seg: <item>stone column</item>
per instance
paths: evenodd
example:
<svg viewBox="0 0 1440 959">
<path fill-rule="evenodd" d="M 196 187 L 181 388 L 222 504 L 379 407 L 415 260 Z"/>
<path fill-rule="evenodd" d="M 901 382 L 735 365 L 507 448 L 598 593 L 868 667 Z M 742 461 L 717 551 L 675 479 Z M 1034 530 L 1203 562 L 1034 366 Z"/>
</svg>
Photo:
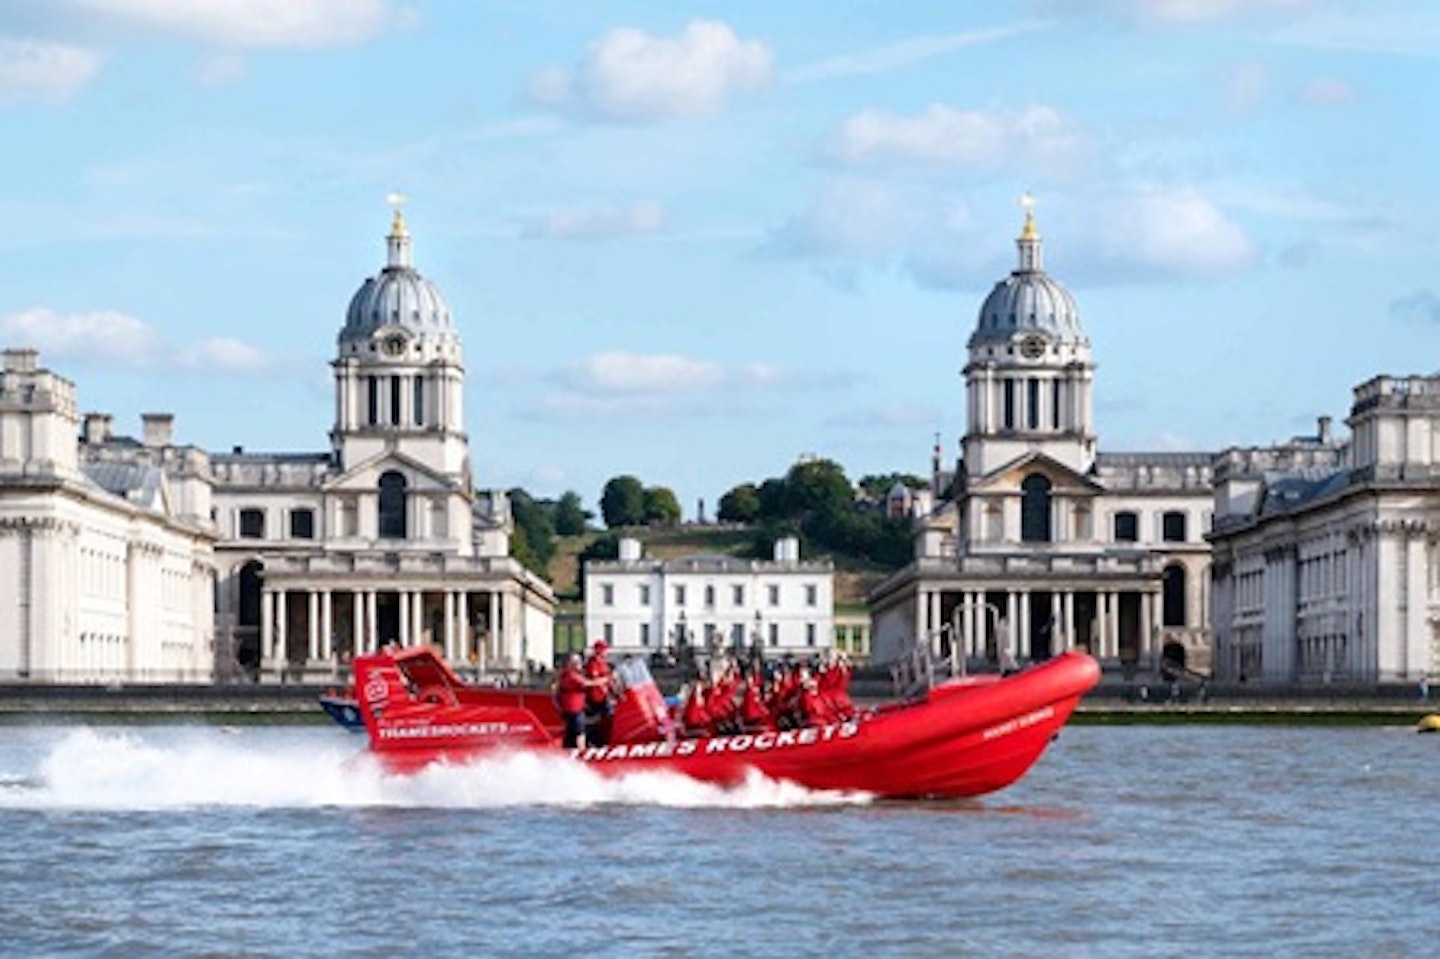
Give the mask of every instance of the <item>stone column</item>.
<svg viewBox="0 0 1440 959">
<path fill-rule="evenodd" d="M 366 612 L 366 620 L 368 635 L 365 646 L 366 651 L 374 652 L 378 650 L 380 643 L 380 638 L 378 630 L 378 602 L 377 591 L 370 590 L 365 592 Z"/>
<path fill-rule="evenodd" d="M 408 591 L 400 590 L 397 595 L 398 603 L 398 642 L 403 647 L 411 645 L 412 641 L 409 634 L 410 621 L 409 616 L 409 605 L 410 595 Z"/>
<path fill-rule="evenodd" d="M 320 651 L 320 636 L 319 593 L 313 589 L 307 591 L 307 660 L 313 662 L 319 659 Z"/>
<path fill-rule="evenodd" d="M 333 641 L 333 591 L 327 588 L 321 594 L 321 660 L 328 662 L 334 659 Z"/>
</svg>

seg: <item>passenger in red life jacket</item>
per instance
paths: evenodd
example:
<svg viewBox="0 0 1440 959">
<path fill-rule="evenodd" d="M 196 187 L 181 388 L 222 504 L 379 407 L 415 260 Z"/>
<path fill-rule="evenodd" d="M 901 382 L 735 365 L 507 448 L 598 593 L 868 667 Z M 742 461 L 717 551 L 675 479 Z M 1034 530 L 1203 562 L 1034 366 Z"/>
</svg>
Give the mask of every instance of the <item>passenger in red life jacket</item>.
<svg viewBox="0 0 1440 959">
<path fill-rule="evenodd" d="M 567 749 L 582 748 L 586 745 L 585 725 L 586 713 L 586 701 L 589 685 L 582 671 L 582 657 L 577 653 L 571 653 L 568 657 L 564 668 L 557 678 L 555 692 L 556 704 L 564 723 L 564 735 L 563 744 Z"/>
<path fill-rule="evenodd" d="M 803 670 L 800 681 L 798 708 L 803 725 L 808 726 L 825 725 L 835 721 L 835 717 L 825 697 L 820 694 L 817 681 L 811 676 L 808 670 Z"/>
<path fill-rule="evenodd" d="M 750 732 L 768 731 L 774 728 L 774 722 L 763 701 L 760 689 L 761 678 L 758 672 L 746 678 L 743 689 L 740 716 L 743 731 Z"/>
<path fill-rule="evenodd" d="M 613 689 L 614 681 L 613 670 L 607 658 L 609 644 L 603 639 L 597 639 L 592 646 L 592 653 L 585 663 L 583 672 L 587 681 L 586 700 L 586 721 L 589 728 L 588 734 L 591 745 L 604 746 L 608 744 L 610 724 L 613 711 Z"/>
<path fill-rule="evenodd" d="M 711 718 L 706 702 L 703 680 L 697 677 L 691 689 L 682 712 L 682 723 L 684 734 L 691 737 L 710 735 Z"/>
</svg>

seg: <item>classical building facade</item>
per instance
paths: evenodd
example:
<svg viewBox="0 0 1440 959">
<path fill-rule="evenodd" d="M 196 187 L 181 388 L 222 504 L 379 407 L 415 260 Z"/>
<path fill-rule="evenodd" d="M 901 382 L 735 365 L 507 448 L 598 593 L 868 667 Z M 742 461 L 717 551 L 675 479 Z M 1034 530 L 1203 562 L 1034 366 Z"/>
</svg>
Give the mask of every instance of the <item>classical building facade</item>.
<svg viewBox="0 0 1440 959">
<path fill-rule="evenodd" d="M 7 350 L 0 390 L 0 676 L 69 680 L 334 677 L 354 654 L 386 642 L 435 644 L 461 669 L 513 672 L 553 662 L 554 595 L 549 585 L 509 556 L 510 508 L 504 493 L 474 491 L 463 409 L 464 369 L 460 338 L 442 294 L 413 266 L 409 231 L 397 210 L 389 233 L 386 265 L 354 294 L 336 343 L 334 414 L 328 451 L 302 453 L 206 452 L 173 443 L 170 414 L 146 415 L 143 441 L 113 434 L 109 415 L 88 414 L 82 432 L 73 383 L 38 367 L 34 350 Z"/>
<path fill-rule="evenodd" d="M 969 662 L 1032 662 L 1071 648 L 1088 649 L 1109 668 L 1153 667 L 1163 653 L 1192 667 L 1203 666 L 1208 654 L 1209 547 L 1204 537 L 1212 507 L 1210 452 L 1100 453 L 1091 404 L 1095 364 L 1073 295 L 1043 269 L 1041 236 L 1029 211 L 1017 243 L 1019 265 L 988 294 L 969 339 L 964 369 L 967 415 L 959 463 L 945 470 L 937 443 L 934 465 L 936 506 L 917 521 L 915 560 L 870 591 L 875 662 L 897 661 L 918 643 L 944 656 L 959 651 Z"/>
<path fill-rule="evenodd" d="M 800 560 L 798 540 L 788 537 L 777 540 L 771 561 L 748 560 L 730 556 L 696 556 L 674 559 L 646 558 L 637 539 L 621 539 L 619 559 L 585 562 L 585 627 L 590 640 L 605 638 L 619 655 L 683 657 L 685 652 L 747 654 L 758 647 L 765 656 L 815 655 L 835 648 L 833 567 L 830 563 Z"/>
<path fill-rule="evenodd" d="M 435 644 L 456 665 L 511 672 L 552 663 L 554 599 L 550 586 L 507 554 L 512 515 L 503 493 L 473 490 L 469 444 L 463 421 L 464 366 L 460 338 L 442 293 L 413 266 L 410 230 L 397 209 L 388 236 L 386 265 L 355 292 L 338 336 L 334 362 L 335 412 L 328 451 L 311 453 L 255 453 L 238 450 L 213 456 L 215 516 L 222 537 L 215 550 L 218 584 L 217 626 L 230 640 L 242 669 L 322 673 L 357 653 L 387 642 Z"/>
<path fill-rule="evenodd" d="M 1378 376 L 1354 388 L 1348 443 L 1332 440 L 1325 422 L 1315 438 L 1263 449 L 1230 449 L 1218 456 L 1215 475 L 1214 572 L 1215 672 L 1223 679 L 1278 683 L 1364 683 L 1416 681 L 1440 676 L 1440 425 L 1440 375 L 1404 377 Z"/>
<path fill-rule="evenodd" d="M 74 383 L 40 366 L 36 350 L 6 349 L 0 376 L 0 679 L 53 683 L 126 681 L 209 682 L 216 658 L 213 641 L 214 529 L 212 522 L 208 459 L 199 449 L 171 445 L 169 415 L 145 416 L 143 441 L 110 442 L 108 417 L 87 417 L 82 438 Z"/>
</svg>

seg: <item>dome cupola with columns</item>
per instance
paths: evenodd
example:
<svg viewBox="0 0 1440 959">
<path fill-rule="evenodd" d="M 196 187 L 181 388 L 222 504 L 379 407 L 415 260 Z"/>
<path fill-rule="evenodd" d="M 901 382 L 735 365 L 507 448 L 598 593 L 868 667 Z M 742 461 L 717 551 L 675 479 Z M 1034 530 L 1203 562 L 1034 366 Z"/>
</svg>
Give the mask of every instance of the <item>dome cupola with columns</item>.
<svg viewBox="0 0 1440 959">
<path fill-rule="evenodd" d="M 463 425 L 464 366 L 460 339 L 446 302 L 439 289 L 413 266 L 410 233 L 401 210 L 403 197 L 393 193 L 388 199 L 394 209 L 387 245 L 387 264 L 375 275 L 365 280 L 350 300 L 344 324 L 337 338 L 338 354 L 334 364 L 336 391 L 336 422 L 330 439 L 342 470 L 386 450 L 399 450 L 438 473 L 469 483 L 468 443 Z"/>
<path fill-rule="evenodd" d="M 1040 452 L 1080 473 L 1088 472 L 1095 458 L 1095 439 L 1092 424 L 1091 389 L 1094 369 L 1089 341 L 1081 324 L 1078 307 L 1070 291 L 1043 270 L 1041 238 L 1035 222 L 1032 202 L 1028 194 L 1022 199 L 1026 218 L 1017 241 L 1018 267 L 997 283 L 984 302 L 966 348 L 967 430 L 962 442 L 966 475 L 983 476 L 1029 452 Z"/>
</svg>

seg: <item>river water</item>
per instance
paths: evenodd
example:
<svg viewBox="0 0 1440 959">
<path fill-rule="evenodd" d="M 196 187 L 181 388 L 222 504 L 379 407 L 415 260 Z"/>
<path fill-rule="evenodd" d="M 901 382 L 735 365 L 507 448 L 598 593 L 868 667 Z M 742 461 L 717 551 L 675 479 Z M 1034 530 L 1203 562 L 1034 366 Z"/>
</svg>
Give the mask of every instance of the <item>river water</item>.
<svg viewBox="0 0 1440 959">
<path fill-rule="evenodd" d="M 331 727 L 2 727 L 0 735 L 0 954 L 12 956 L 217 957 L 749 956 L 1328 956 L 1405 957 L 1439 955 L 1440 739 L 1401 728 L 1225 727 L 1068 727 L 1026 779 L 1002 793 L 962 803 L 872 803 L 862 797 L 815 794 L 759 780 L 729 792 L 663 776 L 605 781 L 561 758 L 518 758 L 392 780 L 365 761 L 361 738 Z"/>
</svg>

